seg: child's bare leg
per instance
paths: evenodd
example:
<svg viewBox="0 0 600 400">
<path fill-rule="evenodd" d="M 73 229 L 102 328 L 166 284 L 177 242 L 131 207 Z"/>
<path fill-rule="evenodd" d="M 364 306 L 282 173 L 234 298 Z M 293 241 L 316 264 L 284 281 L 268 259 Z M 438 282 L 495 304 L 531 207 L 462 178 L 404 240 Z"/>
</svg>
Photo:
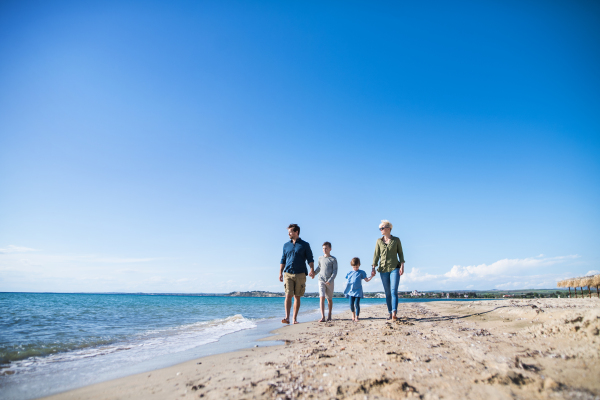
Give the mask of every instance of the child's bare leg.
<svg viewBox="0 0 600 400">
<path fill-rule="evenodd" d="M 324 307 L 325 297 L 320 297 L 320 309 L 322 318 L 321 319 L 319 322 L 325 322 L 325 314 Z"/>
</svg>

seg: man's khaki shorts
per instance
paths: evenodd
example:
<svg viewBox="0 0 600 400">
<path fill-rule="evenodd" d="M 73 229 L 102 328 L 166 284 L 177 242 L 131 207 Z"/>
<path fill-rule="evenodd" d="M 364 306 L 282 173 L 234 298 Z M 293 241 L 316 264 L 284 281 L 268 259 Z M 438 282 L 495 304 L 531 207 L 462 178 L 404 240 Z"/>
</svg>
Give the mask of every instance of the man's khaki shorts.
<svg viewBox="0 0 600 400">
<path fill-rule="evenodd" d="M 284 283 L 285 291 L 286 295 L 303 296 L 305 292 L 306 280 L 306 273 L 291 274 L 286 272 L 284 275 Z"/>
<path fill-rule="evenodd" d="M 329 300 L 331 300 L 333 296 L 334 290 L 334 284 L 333 280 L 328 286 L 325 282 L 319 280 L 318 284 L 319 288 L 319 296 L 321 297 L 325 297 Z"/>
</svg>

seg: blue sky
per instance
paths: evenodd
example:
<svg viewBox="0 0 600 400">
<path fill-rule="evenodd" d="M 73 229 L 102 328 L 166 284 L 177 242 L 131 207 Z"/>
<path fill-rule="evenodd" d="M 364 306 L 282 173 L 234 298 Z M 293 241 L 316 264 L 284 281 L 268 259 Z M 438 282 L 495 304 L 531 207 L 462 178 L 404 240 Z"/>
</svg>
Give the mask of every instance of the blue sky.
<svg viewBox="0 0 600 400">
<path fill-rule="evenodd" d="M 391 220 L 404 246 L 407 273 L 400 286 L 405 290 L 553 288 L 558 279 L 600 270 L 600 74 L 600 6 L 594 2 L 369 2 L 97 1 L 3 1 L 0 6 L 0 291 L 228 292 L 238 290 L 284 290 L 278 280 L 278 265 L 288 223 L 298 223 L 317 255 L 324 240 L 331 241 L 343 276 L 356 255 L 369 267 L 381 218 Z M 366 288 L 381 291 L 381 282 L 375 279 Z M 316 290 L 316 281 L 309 282 L 308 290 Z"/>
</svg>

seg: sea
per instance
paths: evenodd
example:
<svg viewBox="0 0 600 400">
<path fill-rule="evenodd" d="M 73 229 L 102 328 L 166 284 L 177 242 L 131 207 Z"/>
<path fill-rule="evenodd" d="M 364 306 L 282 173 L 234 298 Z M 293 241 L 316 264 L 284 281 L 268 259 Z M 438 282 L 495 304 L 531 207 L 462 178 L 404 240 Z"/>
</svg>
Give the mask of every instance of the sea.
<svg viewBox="0 0 600 400">
<path fill-rule="evenodd" d="M 25 400 L 41 397 L 108 380 L 165 367 L 201 357 L 256 346 L 267 346 L 277 343 L 275 335 L 272 341 L 260 340 L 272 336 L 271 331 L 282 326 L 283 298 L 271 297 L 244 297 L 177 295 L 119 294 L 0 293 L 0 398 L 8 400 Z M 300 323 L 320 319 L 319 298 L 301 298 Z M 347 310 L 349 306 L 345 298 L 334 299 L 334 314 Z M 361 300 L 361 307 L 385 303 L 385 299 L 366 299 Z M 400 299 L 400 301 L 429 301 L 422 299 Z"/>
</svg>

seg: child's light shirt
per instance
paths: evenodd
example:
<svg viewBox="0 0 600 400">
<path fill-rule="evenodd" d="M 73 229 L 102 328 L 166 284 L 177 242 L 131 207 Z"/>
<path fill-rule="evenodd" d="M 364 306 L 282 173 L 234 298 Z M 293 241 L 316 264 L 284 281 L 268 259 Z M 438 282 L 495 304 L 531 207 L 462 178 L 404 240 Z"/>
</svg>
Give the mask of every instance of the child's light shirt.
<svg viewBox="0 0 600 400">
<path fill-rule="evenodd" d="M 367 278 L 367 275 L 365 271 L 359 269 L 356 271 L 352 270 L 346 275 L 346 279 L 348 280 L 346 289 L 345 289 L 344 293 L 346 297 L 358 297 L 363 298 L 362 280 Z"/>
<path fill-rule="evenodd" d="M 315 270 L 315 274 L 319 274 L 318 277 L 319 281 L 326 282 L 333 282 L 337 274 L 338 268 L 337 259 L 333 256 L 326 257 L 324 255 L 318 258 L 318 265 Z"/>
</svg>

